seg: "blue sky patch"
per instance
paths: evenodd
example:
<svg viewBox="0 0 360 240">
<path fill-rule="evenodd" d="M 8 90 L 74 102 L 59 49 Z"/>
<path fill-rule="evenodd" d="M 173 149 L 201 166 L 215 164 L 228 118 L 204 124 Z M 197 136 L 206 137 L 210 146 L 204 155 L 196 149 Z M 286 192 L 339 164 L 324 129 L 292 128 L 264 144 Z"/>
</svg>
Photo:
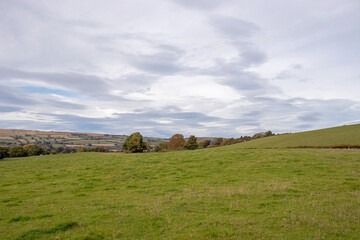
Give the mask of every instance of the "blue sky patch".
<svg viewBox="0 0 360 240">
<path fill-rule="evenodd" d="M 78 98 L 77 94 L 75 92 L 71 91 L 64 90 L 58 89 L 53 89 L 42 87 L 37 87 L 28 86 L 24 87 L 18 87 L 18 89 L 24 91 L 28 93 L 47 94 L 53 94 L 60 95 L 66 97 Z"/>
</svg>

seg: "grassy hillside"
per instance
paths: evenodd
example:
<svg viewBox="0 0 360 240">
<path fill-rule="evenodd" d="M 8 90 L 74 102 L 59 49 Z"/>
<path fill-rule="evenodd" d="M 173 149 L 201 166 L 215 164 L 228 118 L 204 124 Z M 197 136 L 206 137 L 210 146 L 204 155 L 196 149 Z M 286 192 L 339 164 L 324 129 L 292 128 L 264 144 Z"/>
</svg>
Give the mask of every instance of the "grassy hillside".
<svg viewBox="0 0 360 240">
<path fill-rule="evenodd" d="M 238 144 L 225 147 L 192 151 L 141 154 L 87 153 L 33 157 L 0 161 L 0 239 L 181 239 L 357 239 L 360 234 L 360 150 L 286 149 L 241 149 Z"/>
<path fill-rule="evenodd" d="M 360 145 L 360 124 L 355 125 L 351 125 L 331 128 L 311 131 L 290 134 L 274 136 L 265 138 L 258 139 L 243 143 L 239 144 L 239 147 L 244 148 L 284 148 L 288 147 L 313 146 L 325 146 L 329 147 L 337 145 Z"/>
</svg>

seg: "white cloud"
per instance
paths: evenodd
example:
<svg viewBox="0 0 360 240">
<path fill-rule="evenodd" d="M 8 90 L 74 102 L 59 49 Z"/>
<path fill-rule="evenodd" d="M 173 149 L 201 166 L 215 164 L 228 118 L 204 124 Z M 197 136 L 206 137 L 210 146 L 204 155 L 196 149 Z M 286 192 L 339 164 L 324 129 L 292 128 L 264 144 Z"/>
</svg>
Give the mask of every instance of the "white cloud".
<svg viewBox="0 0 360 240">
<path fill-rule="evenodd" d="M 148 136 L 171 136 L 174 132 L 211 136 L 236 136 L 265 130 L 284 131 L 295 131 L 339 125 L 359 119 L 360 86 L 359 71 L 360 3 L 355 0 L 342 3 L 334 0 L 295 2 L 281 0 L 273 1 L 190 1 L 123 1 L 107 0 L 103 2 L 95 1 L 25 1 L 16 0 L 0 2 L 0 66 L 0 113 L 0 128 L 28 128 L 120 133 L 129 133 L 134 130 L 144 131 Z M 42 94 L 31 90 L 36 87 L 44 88 Z"/>
</svg>

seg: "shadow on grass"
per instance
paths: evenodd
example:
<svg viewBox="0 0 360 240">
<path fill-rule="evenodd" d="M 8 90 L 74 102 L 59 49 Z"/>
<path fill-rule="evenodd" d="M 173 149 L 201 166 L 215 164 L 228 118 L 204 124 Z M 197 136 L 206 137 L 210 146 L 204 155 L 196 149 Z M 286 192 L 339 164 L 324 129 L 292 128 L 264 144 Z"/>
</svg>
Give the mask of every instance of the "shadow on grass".
<svg viewBox="0 0 360 240">
<path fill-rule="evenodd" d="M 31 230 L 26 232 L 17 238 L 17 240 L 23 240 L 38 239 L 44 236 L 45 235 L 51 234 L 59 232 L 63 232 L 71 229 L 78 226 L 78 223 L 74 222 L 66 222 L 68 223 L 63 223 L 59 224 L 52 228 L 39 230 L 38 229 L 34 230 Z"/>
</svg>

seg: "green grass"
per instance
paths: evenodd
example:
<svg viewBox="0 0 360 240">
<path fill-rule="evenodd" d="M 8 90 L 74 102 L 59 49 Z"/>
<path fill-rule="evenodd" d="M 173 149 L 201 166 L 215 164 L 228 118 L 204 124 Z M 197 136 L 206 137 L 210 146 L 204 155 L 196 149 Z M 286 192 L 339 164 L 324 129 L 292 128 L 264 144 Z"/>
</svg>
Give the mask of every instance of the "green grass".
<svg viewBox="0 0 360 240">
<path fill-rule="evenodd" d="M 187 239 L 358 239 L 360 232 L 360 150 L 316 149 L 241 149 L 241 144 L 203 150 L 161 153 L 131 154 L 120 154 L 84 153 L 11 159 L 0 161 L 0 239 Z"/>
<path fill-rule="evenodd" d="M 258 139 L 247 142 L 242 143 L 239 147 L 244 148 L 275 148 L 298 147 L 306 146 L 309 147 L 330 147 L 338 145 L 355 145 L 360 146 L 360 124 L 355 125 L 351 125 L 331 128 L 311 131 L 290 134 L 280 135 Z"/>
</svg>

